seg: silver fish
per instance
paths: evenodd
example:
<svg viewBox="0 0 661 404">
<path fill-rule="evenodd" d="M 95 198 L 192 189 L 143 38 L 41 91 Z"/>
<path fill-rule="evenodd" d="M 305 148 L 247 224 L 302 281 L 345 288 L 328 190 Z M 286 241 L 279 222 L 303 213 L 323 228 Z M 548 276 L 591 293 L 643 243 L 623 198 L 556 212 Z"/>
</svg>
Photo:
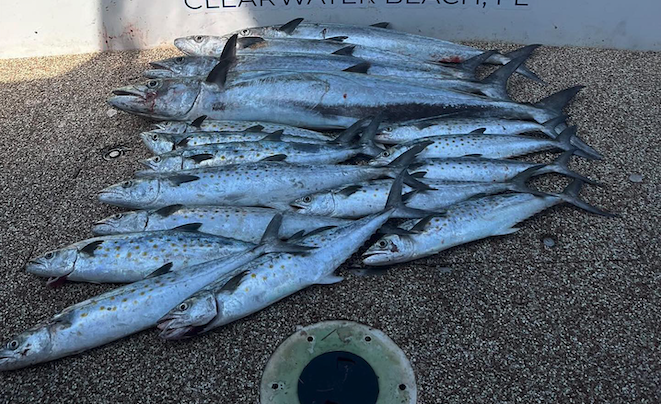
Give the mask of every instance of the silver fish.
<svg viewBox="0 0 661 404">
<path fill-rule="evenodd" d="M 363 125 L 364 121 L 360 120 L 347 130 L 332 144 L 315 144 L 281 141 L 280 135 L 271 135 L 257 142 L 236 142 L 220 144 L 213 144 L 179 149 L 141 161 L 146 167 L 159 172 L 168 172 L 220 166 L 243 163 L 266 161 L 283 161 L 300 164 L 334 164 L 342 162 L 361 154 L 373 157 L 383 151 L 372 141 L 382 118 L 378 118 L 372 121 L 358 141 L 354 142 L 354 137 Z M 187 147 L 189 142 L 188 138 L 177 144 L 181 145 L 185 142 Z"/>
<path fill-rule="evenodd" d="M 353 166 L 347 165 L 304 165 L 279 162 L 249 163 L 184 171 L 177 173 L 143 173 L 144 177 L 114 185 L 101 191 L 99 197 L 101 202 L 134 209 L 158 208 L 176 204 L 197 206 L 202 205 L 259 206 L 278 208 L 288 210 L 290 201 L 309 193 L 336 187 L 344 184 L 360 182 L 385 176 L 394 176 L 407 166 L 415 156 L 424 147 L 416 147 L 386 167 Z"/>
<path fill-rule="evenodd" d="M 476 157 L 459 157 L 461 158 L 437 159 L 429 159 L 414 163 L 410 167 L 411 172 L 417 172 L 424 173 L 424 180 L 434 179 L 438 180 L 455 181 L 496 182 L 506 182 L 522 172 L 538 164 L 538 163 L 514 160 L 506 160 L 488 159 Z M 536 175 L 556 173 L 581 180 L 589 184 L 598 185 L 593 181 L 570 170 L 568 164 L 574 152 L 570 151 L 564 153 L 552 163 L 537 170 Z"/>
<path fill-rule="evenodd" d="M 388 192 L 394 180 L 379 180 L 328 191 L 324 191 L 303 197 L 291 203 L 299 214 L 322 215 L 341 218 L 360 218 L 383 210 L 388 196 Z M 418 210 L 429 212 L 440 211 L 452 205 L 478 195 L 488 195 L 502 193 L 508 191 L 531 193 L 537 192 L 526 187 L 526 181 L 544 165 L 534 166 L 518 175 L 508 182 L 472 182 L 433 180 L 423 181 L 430 188 L 424 189 L 409 188 L 408 192 L 403 198 L 407 207 Z M 401 213 L 396 211 L 391 218 L 404 218 L 417 217 L 406 212 Z"/>
<path fill-rule="evenodd" d="M 173 205 L 156 210 L 123 212 L 104 219 L 95 224 L 92 231 L 97 235 L 117 234 L 133 232 L 166 230 L 178 227 L 192 222 L 201 223 L 199 231 L 209 234 L 233 238 L 252 243 L 257 243 L 272 218 L 280 212 L 271 208 Z M 348 225 L 349 220 L 319 216 L 303 215 L 291 212 L 282 212 L 283 219 L 280 229 L 280 237 L 288 238 L 301 231 L 308 232 L 320 227 Z"/>
<path fill-rule="evenodd" d="M 215 144 L 243 142 L 256 142 L 264 140 L 287 142 L 305 143 L 310 144 L 326 144 L 331 138 L 323 140 L 289 135 L 282 135 L 282 130 L 274 133 L 254 132 L 187 132 L 181 135 L 160 133 L 156 132 L 144 132 L 139 135 L 147 148 L 155 154 L 162 154 L 184 148 Z"/>
<path fill-rule="evenodd" d="M 156 129 L 151 132 L 170 134 L 182 134 L 191 132 L 195 133 L 204 132 L 229 132 L 233 133 L 246 132 L 272 133 L 282 130 L 284 135 L 287 135 L 326 141 L 330 138 L 322 133 L 306 129 L 275 123 L 260 121 L 211 120 L 204 116 L 195 118 L 191 123 L 176 121 L 167 121 L 155 123 Z"/>
<path fill-rule="evenodd" d="M 200 225 L 195 222 L 173 230 L 133 233 L 92 238 L 76 243 L 64 248 L 48 252 L 25 265 L 27 272 L 40 276 L 50 278 L 49 284 L 60 283 L 66 280 L 81 282 L 108 283 L 127 283 L 141 280 L 165 264 L 170 263 L 175 271 L 188 266 L 215 259 L 252 248 L 254 244 L 244 242 L 239 240 L 200 233 L 196 231 Z"/>
<path fill-rule="evenodd" d="M 213 40 L 217 42 L 216 47 L 228 41 L 233 34 L 242 37 L 316 39 L 323 40 L 330 38 L 345 38 L 350 43 L 397 53 L 430 62 L 460 63 L 484 52 L 479 49 L 434 38 L 421 36 L 383 28 L 330 23 L 302 23 L 303 19 L 299 18 L 282 25 L 248 28 L 231 33 Z M 188 54 L 193 54 L 203 46 L 209 47 L 210 37 L 198 36 L 175 39 L 175 46 Z M 495 64 L 505 64 L 518 54 L 514 53 L 509 55 L 495 54 L 486 61 Z M 541 81 L 533 72 L 522 66 L 520 74 L 537 81 Z"/>
<path fill-rule="evenodd" d="M 411 233 L 406 235 L 389 234 L 381 238 L 363 254 L 365 264 L 375 266 L 407 262 L 432 255 L 458 245 L 493 236 L 512 234 L 518 230 L 515 225 L 546 209 L 564 202 L 570 203 L 592 213 L 607 216 L 613 215 L 595 208 L 580 200 L 578 196 L 582 184 L 581 180 L 576 180 L 560 195 L 539 196 L 521 193 L 506 194 L 474 199 L 451 206 L 441 214 L 428 217 L 419 221 L 408 221 L 400 226 Z"/>
<path fill-rule="evenodd" d="M 519 135 L 489 135 L 478 133 L 459 135 L 450 135 L 425 138 L 392 146 L 384 151 L 368 164 L 379 166 L 385 165 L 412 147 L 420 143 L 430 144 L 429 146 L 418 155 L 419 159 L 431 159 L 452 158 L 466 156 L 476 156 L 493 159 L 515 157 L 538 152 L 558 149 L 572 152 L 575 148 L 570 141 L 576 135 L 576 127 L 566 129 L 557 139 L 550 139 L 531 137 Z"/>
<path fill-rule="evenodd" d="M 286 245 L 277 240 L 277 226 L 269 226 L 271 233 L 266 233 L 261 244 L 250 250 L 175 271 L 167 271 L 167 264 L 163 269 L 162 274 L 124 286 L 69 307 L 54 317 L 9 340 L 0 350 L 0 371 L 13 370 L 75 354 L 119 339 L 154 326 L 158 319 L 179 303 L 204 286 L 246 264 L 265 253 L 279 251 L 305 251 L 299 247 Z"/>
<path fill-rule="evenodd" d="M 233 71 L 239 72 L 272 70 L 306 72 L 328 72 L 361 70 L 370 75 L 379 76 L 394 77 L 399 81 L 421 86 L 426 86 L 466 92 L 487 96 L 495 99 L 510 100 L 507 90 L 507 80 L 521 64 L 526 60 L 529 55 L 524 55 L 512 61 L 483 80 L 479 81 L 461 79 L 444 74 L 439 74 L 413 68 L 370 62 L 350 56 L 328 55 L 284 54 L 260 54 L 247 56 L 238 55 L 232 67 Z M 183 59 L 179 57 L 151 63 L 160 69 L 147 70 L 144 75 L 150 78 L 161 78 L 207 76 L 218 63 L 219 59 L 208 57 L 189 57 L 182 63 L 178 63 Z"/>
<path fill-rule="evenodd" d="M 266 56 L 279 56 L 291 54 L 325 57 L 332 56 L 347 56 L 364 60 L 371 64 L 383 75 L 393 75 L 395 66 L 399 66 L 411 71 L 430 73 L 440 77 L 472 80 L 476 79 L 475 70 L 487 59 L 492 56 L 494 52 L 485 52 L 459 64 L 440 64 L 427 62 L 397 53 L 354 44 L 344 43 L 342 38 L 334 38 L 330 40 L 286 39 L 251 37 L 238 38 L 236 54 L 241 57 L 253 55 Z M 227 42 L 225 38 L 209 36 L 192 37 L 176 39 L 174 44 L 187 54 L 197 56 L 220 58 Z M 384 69 L 388 69 L 390 73 L 384 74 Z"/>
<path fill-rule="evenodd" d="M 382 127 L 376 137 L 377 142 L 384 144 L 398 144 L 434 136 L 457 135 L 469 133 L 484 128 L 486 134 L 501 135 L 518 135 L 532 133 L 542 133 L 552 138 L 557 138 L 556 127 L 565 121 L 566 117 L 561 116 L 543 124 L 530 121 L 522 121 L 492 118 L 437 117 Z"/>
<path fill-rule="evenodd" d="M 476 95 L 440 89 L 415 86 L 384 78 L 349 72 L 327 73 L 272 73 L 255 79 L 239 81 L 227 80 L 222 68 L 229 66 L 222 62 L 205 81 L 193 79 L 154 79 L 143 85 L 134 85 L 115 90 L 108 100 L 109 104 L 124 111 L 157 119 L 185 120 L 204 115 L 217 119 L 255 120 L 267 113 L 273 121 L 284 124 L 319 129 L 331 129 L 346 128 L 359 119 L 382 112 L 393 122 L 436 116 L 451 113 L 460 113 L 473 116 L 529 119 L 545 122 L 562 114 L 561 110 L 582 87 L 576 87 L 559 92 L 533 105 L 494 100 Z"/>
<path fill-rule="evenodd" d="M 304 256 L 285 253 L 269 254 L 254 261 L 237 270 L 238 274 L 227 282 L 214 282 L 192 296 L 159 320 L 158 327 L 161 331 L 160 336 L 166 339 L 178 339 L 190 337 L 213 329 L 249 315 L 311 285 L 336 283 L 344 279 L 334 274 L 335 270 L 345 261 L 388 220 L 401 200 L 400 196 L 402 179 L 401 174 L 395 182 L 386 211 L 356 221 L 350 224 L 306 236 L 295 242 L 302 245 L 318 248 Z"/>
</svg>

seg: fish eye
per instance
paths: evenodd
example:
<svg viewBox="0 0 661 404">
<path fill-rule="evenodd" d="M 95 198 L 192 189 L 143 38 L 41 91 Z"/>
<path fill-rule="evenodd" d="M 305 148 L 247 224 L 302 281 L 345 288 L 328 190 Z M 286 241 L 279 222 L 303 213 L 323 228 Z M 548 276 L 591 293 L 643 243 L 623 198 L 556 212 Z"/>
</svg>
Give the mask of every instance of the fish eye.
<svg viewBox="0 0 661 404">
<path fill-rule="evenodd" d="M 378 245 L 380 248 L 384 248 L 388 246 L 388 242 L 384 240 L 380 240 L 378 243 Z"/>
<path fill-rule="evenodd" d="M 385 150 L 382 154 L 383 157 L 388 157 L 390 156 L 390 152 L 386 151 Z"/>
<path fill-rule="evenodd" d="M 178 306 L 178 310 L 181 311 L 186 311 L 188 308 L 189 307 L 187 303 L 182 303 Z"/>
<path fill-rule="evenodd" d="M 19 346 L 19 341 L 15 340 L 12 340 L 7 344 L 7 348 L 11 350 L 14 350 L 18 348 Z"/>
<path fill-rule="evenodd" d="M 303 198 L 303 202 L 308 203 L 312 202 L 311 201 L 311 197 L 310 196 L 306 196 Z"/>
<path fill-rule="evenodd" d="M 185 60 L 183 56 L 179 57 L 178 56 L 175 60 L 175 63 L 180 64 L 182 64 L 184 61 Z"/>
<path fill-rule="evenodd" d="M 194 39 L 195 42 L 201 43 L 203 40 L 204 39 L 203 36 L 195 36 Z"/>
<path fill-rule="evenodd" d="M 120 219 L 124 216 L 123 215 L 122 213 L 118 213 L 114 215 L 114 219 Z"/>
<path fill-rule="evenodd" d="M 132 186 L 132 181 L 127 181 L 122 184 L 123 189 L 124 188 L 128 188 Z"/>
<path fill-rule="evenodd" d="M 153 134 L 152 136 L 152 140 L 157 141 L 158 139 L 159 138 L 157 134 Z"/>
<path fill-rule="evenodd" d="M 45 254 L 45 258 L 48 259 L 52 259 L 54 255 L 54 253 L 53 252 L 49 252 Z"/>
<path fill-rule="evenodd" d="M 156 163 L 159 163 L 161 160 L 160 156 L 155 156 L 157 157 L 154 157 L 153 161 Z"/>
<path fill-rule="evenodd" d="M 153 89 L 160 87 L 160 83 L 161 84 L 159 80 L 151 80 L 147 83 L 147 87 Z"/>
<path fill-rule="evenodd" d="M 250 30 L 249 29 L 245 29 L 241 31 L 240 34 L 244 36 L 246 36 L 250 34 Z"/>
<path fill-rule="evenodd" d="M 389 132 L 393 130 L 393 128 L 392 127 L 388 127 L 384 130 Z"/>
</svg>

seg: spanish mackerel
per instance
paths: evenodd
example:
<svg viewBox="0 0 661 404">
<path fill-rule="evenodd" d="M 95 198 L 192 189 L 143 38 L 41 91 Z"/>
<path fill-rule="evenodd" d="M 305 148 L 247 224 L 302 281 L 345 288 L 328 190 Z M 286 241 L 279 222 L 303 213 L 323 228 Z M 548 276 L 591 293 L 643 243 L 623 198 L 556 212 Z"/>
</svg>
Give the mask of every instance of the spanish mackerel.
<svg viewBox="0 0 661 404">
<path fill-rule="evenodd" d="M 198 232 L 199 223 L 189 223 L 173 230 L 132 233 L 97 237 L 78 242 L 64 248 L 49 252 L 29 262 L 26 266 L 26 271 L 39 276 L 50 277 L 49 284 L 68 281 L 103 283 L 127 283 L 141 280 L 159 268 L 169 263 L 174 271 L 185 267 L 219 258 L 252 248 L 254 244 L 248 243 L 232 238 L 222 237 Z"/>
<path fill-rule="evenodd" d="M 352 219 L 359 218 L 382 211 L 388 198 L 388 192 L 394 180 L 378 180 L 349 186 L 313 194 L 295 200 L 290 204 L 296 208 L 296 213 Z M 439 211 L 457 203 L 478 195 L 489 195 L 509 191 L 529 193 L 536 193 L 526 186 L 526 181 L 540 168 L 545 165 L 537 165 L 519 174 L 508 182 L 472 182 L 433 180 L 425 180 L 424 184 L 430 188 L 426 189 L 409 188 L 410 192 L 404 196 L 403 200 L 407 207 L 419 210 L 433 211 Z M 406 218 L 411 216 L 399 214 L 397 210 L 391 218 Z"/>
<path fill-rule="evenodd" d="M 323 140 L 282 134 L 282 130 L 273 133 L 257 132 L 186 132 L 183 134 L 168 134 L 153 132 L 144 132 L 140 134 L 142 140 L 146 147 L 155 154 L 162 154 L 185 148 L 214 144 L 218 144 L 242 142 L 256 142 L 266 140 L 277 140 L 281 142 L 291 142 L 313 144 L 326 144 L 331 138 Z"/>
<path fill-rule="evenodd" d="M 519 135 L 488 135 L 480 133 L 475 133 L 463 135 L 450 135 L 425 138 L 392 146 L 384 151 L 371 161 L 370 164 L 380 166 L 385 165 L 409 149 L 419 144 L 425 144 L 429 145 L 419 155 L 419 159 L 428 159 L 451 158 L 466 156 L 476 156 L 493 159 L 515 157 L 547 150 L 555 150 L 574 151 L 575 147 L 571 143 L 571 139 L 576 135 L 576 127 L 566 129 L 557 139 L 538 138 Z"/>
<path fill-rule="evenodd" d="M 437 159 L 429 159 L 414 163 L 410 167 L 410 171 L 424 173 L 424 180 L 433 179 L 452 181 L 498 182 L 507 182 L 520 173 L 538 164 L 537 163 L 515 160 L 502 160 L 473 157 L 459 157 L 461 158 Z M 537 170 L 536 174 L 558 173 L 569 177 L 579 179 L 590 184 L 597 185 L 594 181 L 570 170 L 568 164 L 573 154 L 572 150 L 564 153 L 553 162 Z"/>
<path fill-rule="evenodd" d="M 143 173 L 144 177 L 118 184 L 102 190 L 99 196 L 100 201 L 122 207 L 143 209 L 150 208 L 158 208 L 176 204 L 193 205 L 264 206 L 288 210 L 288 202 L 309 193 L 336 187 L 345 184 L 359 182 L 386 176 L 394 177 L 409 164 L 422 147 L 417 147 L 406 153 L 388 167 L 379 167 L 340 165 L 304 165 L 281 162 L 268 162 L 223 166 L 184 171 L 177 173 Z"/>
<path fill-rule="evenodd" d="M 389 218 L 401 201 L 401 191 L 402 175 L 394 182 L 386 211 L 355 221 L 350 224 L 306 236 L 296 240 L 297 244 L 317 248 L 306 255 L 294 255 L 287 253 L 276 253 L 263 256 L 238 269 L 236 276 L 227 282 L 217 281 L 207 286 L 176 307 L 158 321 L 158 328 L 162 330 L 160 336 L 166 339 L 178 339 L 191 337 L 229 323 L 258 311 L 294 293 L 314 284 L 331 284 L 339 282 L 344 279 L 334 274 L 337 268 L 362 246 Z"/>
<path fill-rule="evenodd" d="M 69 307 L 50 319 L 14 337 L 0 349 L 0 371 L 13 370 L 79 353 L 108 343 L 154 326 L 157 320 L 182 301 L 206 285 L 244 265 L 265 253 L 279 251 L 302 251 L 298 246 L 289 246 L 277 240 L 277 226 L 270 226 L 261 244 L 250 250 L 175 271 L 167 271 L 167 264 L 163 269 L 162 274 L 124 286 Z"/>
<path fill-rule="evenodd" d="M 283 216 L 279 236 L 286 239 L 301 231 L 309 232 L 320 227 L 348 225 L 349 220 L 321 216 L 303 215 L 291 212 L 279 212 L 275 209 L 250 207 L 197 206 L 172 205 L 156 210 L 133 211 L 120 213 L 104 219 L 96 223 L 91 231 L 97 235 L 117 234 L 135 232 L 166 230 L 178 227 L 193 222 L 201 224 L 198 231 L 224 237 L 229 237 L 251 243 L 257 243 L 271 220 L 279 213 Z"/>
<path fill-rule="evenodd" d="M 434 38 L 416 35 L 375 26 L 364 26 L 330 23 L 303 23 L 303 18 L 298 18 L 281 25 L 249 28 L 236 31 L 220 37 L 220 41 L 225 42 L 235 33 L 240 37 L 282 38 L 289 38 L 325 40 L 331 38 L 346 38 L 346 42 L 387 51 L 394 52 L 414 58 L 430 62 L 459 63 L 485 52 L 475 48 Z M 486 61 L 493 64 L 505 64 L 518 54 L 510 55 L 494 54 Z M 194 36 L 175 40 L 175 45 L 186 53 L 186 49 L 191 49 L 182 44 L 184 39 L 188 45 L 191 41 L 195 42 L 200 36 Z M 522 75 L 537 81 L 542 81 L 531 71 L 523 66 L 518 70 Z"/>
<path fill-rule="evenodd" d="M 262 38 L 256 37 L 238 38 L 236 53 L 238 57 L 253 55 L 278 56 L 290 54 L 305 54 L 311 56 L 327 57 L 329 55 L 354 57 L 378 65 L 399 65 L 409 69 L 431 73 L 443 77 L 472 80 L 476 78 L 475 71 L 492 53 L 486 52 L 460 64 L 445 65 L 426 62 L 393 52 L 349 44 L 344 44 L 342 39 L 323 40 Z M 196 37 L 180 38 L 175 40 L 175 45 L 186 54 L 207 57 L 219 58 L 222 54 L 227 40 L 223 38 L 210 36 L 194 36 Z"/>
<path fill-rule="evenodd" d="M 400 227 L 412 233 L 407 235 L 391 234 L 384 236 L 365 252 L 363 262 L 368 265 L 388 265 L 410 261 L 432 255 L 452 247 L 488 237 L 511 234 L 519 230 L 515 225 L 550 207 L 566 202 L 595 214 L 606 216 L 612 215 L 589 205 L 578 198 L 582 182 L 576 179 L 562 194 L 543 196 L 519 193 L 498 195 L 475 199 L 453 205 L 440 215 L 433 215 L 419 221 L 415 220 L 405 222 Z"/>
<path fill-rule="evenodd" d="M 268 113 L 274 122 L 316 129 L 332 129 L 345 128 L 362 118 L 383 113 L 392 122 L 403 121 L 452 113 L 460 113 L 473 116 L 529 119 L 544 122 L 562 115 L 561 110 L 582 87 L 576 87 L 562 91 L 533 105 L 495 100 L 475 95 L 439 89 L 414 86 L 384 78 L 349 72 L 325 73 L 275 73 L 250 80 L 234 81 L 225 79 L 230 63 L 221 62 L 205 82 L 190 78 L 172 79 L 153 79 L 145 85 L 128 86 L 114 91 L 114 96 L 108 99 L 109 104 L 124 111 L 156 119 L 187 120 L 203 115 L 216 119 L 256 120 Z"/>
<path fill-rule="evenodd" d="M 156 129 L 151 132 L 171 134 L 180 134 L 192 132 L 196 133 L 201 132 L 230 132 L 234 133 L 241 132 L 263 132 L 270 133 L 282 130 L 283 134 L 293 136 L 322 140 L 328 140 L 328 136 L 318 132 L 297 127 L 269 122 L 257 121 L 216 120 L 205 118 L 206 116 L 196 117 L 190 124 L 185 122 L 175 121 L 167 121 L 155 123 Z"/>
<path fill-rule="evenodd" d="M 280 136 L 271 135 L 257 142 L 237 142 L 189 147 L 182 148 L 141 161 L 146 167 L 159 172 L 169 172 L 244 163 L 264 161 L 283 161 L 300 164 L 334 164 L 342 162 L 361 154 L 373 157 L 380 153 L 382 149 L 376 146 L 373 140 L 381 120 L 376 118 L 365 130 L 357 143 L 349 144 L 363 125 L 364 120 L 360 120 L 342 134 L 334 144 L 313 144 L 281 141 Z"/>
<path fill-rule="evenodd" d="M 542 133 L 552 138 L 557 137 L 556 127 L 565 121 L 566 117 L 561 116 L 541 124 L 531 121 L 522 121 L 494 118 L 436 117 L 386 126 L 381 128 L 375 139 L 381 144 L 397 144 L 434 136 L 467 134 L 483 128 L 486 134 L 503 135 L 516 135 L 534 133 Z"/>
</svg>

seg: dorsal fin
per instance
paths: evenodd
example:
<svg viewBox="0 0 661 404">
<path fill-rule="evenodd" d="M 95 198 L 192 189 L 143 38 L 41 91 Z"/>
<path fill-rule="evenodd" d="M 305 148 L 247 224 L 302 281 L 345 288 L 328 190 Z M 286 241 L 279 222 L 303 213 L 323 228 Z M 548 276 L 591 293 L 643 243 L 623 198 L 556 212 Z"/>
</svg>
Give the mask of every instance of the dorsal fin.
<svg viewBox="0 0 661 404">
<path fill-rule="evenodd" d="M 207 119 L 207 115 L 203 115 L 199 117 L 192 121 L 190 125 L 199 129 L 204 121 Z"/>
<path fill-rule="evenodd" d="M 176 231 L 185 232 L 198 232 L 200 228 L 202 225 L 202 223 L 189 223 L 173 228 L 172 230 Z"/>
<path fill-rule="evenodd" d="M 285 33 L 289 35 L 291 35 L 293 32 L 304 19 L 305 18 L 297 18 L 288 22 L 281 26 L 278 30 Z"/>
<path fill-rule="evenodd" d="M 416 233 L 414 232 L 419 232 L 423 231 L 432 218 L 437 217 L 443 216 L 443 214 L 439 213 L 440 214 L 435 214 L 429 215 L 425 217 L 418 222 L 416 224 L 410 231 Z"/>
<path fill-rule="evenodd" d="M 219 292 L 227 292 L 228 294 L 233 292 L 236 291 L 242 280 L 248 275 L 249 271 L 244 271 L 234 276 L 226 283 L 220 288 Z"/>
<path fill-rule="evenodd" d="M 342 189 L 337 193 L 339 194 L 348 197 L 360 190 L 362 187 L 359 185 L 351 185 L 353 186 L 348 186 Z"/>
<path fill-rule="evenodd" d="M 245 129 L 244 132 L 261 132 L 264 128 L 264 126 L 260 125 L 255 125 Z"/>
<path fill-rule="evenodd" d="M 368 62 L 363 62 L 343 70 L 344 72 L 348 72 L 366 74 L 371 66 L 372 65 Z"/>
<path fill-rule="evenodd" d="M 483 134 L 485 133 L 487 128 L 479 128 L 470 132 L 469 134 Z"/>
<path fill-rule="evenodd" d="M 166 206 L 154 211 L 154 214 L 156 214 L 162 217 L 165 217 L 169 216 L 180 209 L 184 206 L 180 204 L 173 204 L 175 205 Z"/>
<path fill-rule="evenodd" d="M 458 65 L 458 68 L 465 71 L 471 74 L 475 78 L 476 69 L 483 64 L 494 55 L 500 53 L 495 50 L 491 50 L 482 53 L 471 58 L 465 60 Z"/>
<path fill-rule="evenodd" d="M 97 240 L 86 245 L 78 251 L 81 253 L 85 254 L 89 256 L 93 256 L 95 251 L 104 241 L 102 240 Z"/>
<path fill-rule="evenodd" d="M 162 266 L 145 277 L 145 279 L 147 279 L 163 275 L 167 273 L 171 272 L 171 268 L 173 267 L 173 263 L 169 262 Z"/>
<path fill-rule="evenodd" d="M 265 41 L 265 39 L 260 37 L 241 37 L 243 38 L 238 38 L 237 43 L 239 49 L 243 49 L 250 48 Z"/>
<path fill-rule="evenodd" d="M 261 161 L 282 161 L 286 160 L 287 156 L 286 154 L 279 154 L 267 157 L 266 157 L 260 160 Z"/>
<path fill-rule="evenodd" d="M 316 235 L 326 231 L 338 227 L 336 226 L 323 226 L 325 227 L 320 227 L 309 232 L 304 235 L 303 237 L 307 238 L 309 236 Z"/>
<path fill-rule="evenodd" d="M 190 139 L 190 137 L 186 137 L 179 141 L 176 145 L 176 147 L 181 148 L 187 147 L 188 143 Z"/>
<path fill-rule="evenodd" d="M 237 44 L 238 34 L 234 34 L 229 38 L 224 47 L 219 60 L 230 60 L 232 61 L 236 59 L 236 50 Z"/>
<path fill-rule="evenodd" d="M 208 83 L 215 84 L 221 87 L 223 87 L 226 81 L 228 73 L 233 63 L 233 60 L 222 60 L 214 67 L 207 77 L 205 81 Z"/>
<path fill-rule="evenodd" d="M 182 184 L 195 181 L 200 179 L 200 177 L 191 175 L 174 175 L 176 176 L 168 177 L 167 179 L 176 186 L 178 186 Z"/>
<path fill-rule="evenodd" d="M 347 39 L 348 39 L 348 36 L 337 36 L 333 37 L 325 38 L 326 41 L 342 42 Z"/>
<path fill-rule="evenodd" d="M 334 55 L 350 56 L 352 55 L 356 45 L 351 45 L 342 48 L 332 53 Z"/>
<path fill-rule="evenodd" d="M 383 28 L 385 29 L 389 27 L 390 23 L 388 22 L 378 22 L 380 23 L 376 23 L 369 26 L 379 28 Z"/>
<path fill-rule="evenodd" d="M 279 130 L 274 132 L 273 132 L 264 137 L 262 140 L 267 141 L 282 141 L 282 136 L 284 132 L 284 130 Z"/>
<path fill-rule="evenodd" d="M 199 164 L 200 163 L 204 161 L 209 160 L 214 158 L 214 156 L 213 154 L 205 153 L 203 154 L 199 154 L 187 157 L 190 159 Z"/>
</svg>

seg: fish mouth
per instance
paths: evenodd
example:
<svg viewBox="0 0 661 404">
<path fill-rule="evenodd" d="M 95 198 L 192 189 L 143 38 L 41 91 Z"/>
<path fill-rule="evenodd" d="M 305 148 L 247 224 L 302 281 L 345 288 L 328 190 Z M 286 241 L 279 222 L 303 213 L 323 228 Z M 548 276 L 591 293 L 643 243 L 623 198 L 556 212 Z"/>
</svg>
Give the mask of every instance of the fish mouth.
<svg viewBox="0 0 661 404">
<path fill-rule="evenodd" d="M 142 99 L 146 99 L 144 93 L 136 89 L 124 88 L 120 88 L 122 89 L 117 89 L 112 91 L 112 94 L 118 97 L 138 97 Z"/>
<path fill-rule="evenodd" d="M 176 340 L 189 338 L 198 334 L 202 327 L 189 325 L 185 325 L 181 324 L 181 318 L 175 314 L 176 315 L 166 315 L 158 320 L 156 327 L 160 330 L 159 337 L 168 340 Z"/>
</svg>

